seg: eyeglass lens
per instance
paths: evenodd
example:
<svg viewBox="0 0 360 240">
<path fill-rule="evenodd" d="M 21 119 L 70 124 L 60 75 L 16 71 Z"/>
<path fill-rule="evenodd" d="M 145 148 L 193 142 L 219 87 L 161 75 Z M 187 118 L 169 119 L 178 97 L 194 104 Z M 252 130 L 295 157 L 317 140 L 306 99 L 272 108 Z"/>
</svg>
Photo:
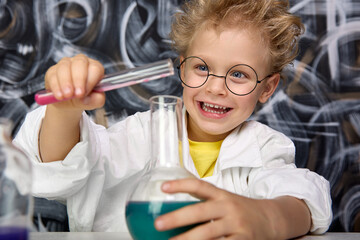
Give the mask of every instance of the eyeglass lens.
<svg viewBox="0 0 360 240">
<path fill-rule="evenodd" d="M 240 95 L 244 95 L 248 94 L 254 90 L 257 84 L 258 79 L 255 71 L 249 66 L 244 64 L 240 64 L 234 66 L 229 69 L 225 76 L 225 82 L 228 89 L 235 94 Z M 209 68 L 205 61 L 198 57 L 192 56 L 193 57 L 188 57 L 182 61 L 179 67 L 179 76 L 182 82 L 187 86 L 193 88 L 202 87 L 210 76 L 214 76 L 209 74 Z"/>
</svg>

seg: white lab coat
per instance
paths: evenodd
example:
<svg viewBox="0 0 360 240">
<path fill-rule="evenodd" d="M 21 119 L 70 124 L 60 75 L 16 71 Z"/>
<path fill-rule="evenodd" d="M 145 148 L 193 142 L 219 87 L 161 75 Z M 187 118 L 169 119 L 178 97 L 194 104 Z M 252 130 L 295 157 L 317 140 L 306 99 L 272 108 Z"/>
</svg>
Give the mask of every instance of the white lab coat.
<svg viewBox="0 0 360 240">
<path fill-rule="evenodd" d="M 45 107 L 41 107 L 28 114 L 14 141 L 14 143 L 25 151 L 33 164 L 33 192 L 34 196 L 57 200 L 66 203 L 68 212 L 70 231 L 108 231 L 127 232 L 124 213 L 127 193 L 150 159 L 150 112 L 137 113 L 114 125 L 108 129 L 96 124 L 84 113 L 81 120 L 81 140 L 69 153 L 66 158 L 56 162 L 44 163 L 40 161 L 38 150 L 38 134 L 45 111 Z M 327 180 L 317 174 L 306 169 L 296 168 L 294 161 L 295 151 L 293 143 L 284 135 L 256 121 L 249 121 L 237 128 L 223 141 L 213 175 L 203 179 L 219 187 L 240 195 L 257 199 L 270 198 L 287 195 L 296 197 L 305 201 L 311 211 L 312 221 L 311 233 L 324 233 L 328 228 L 332 219 L 331 202 L 329 184 Z M 188 144 L 184 145 L 184 165 L 192 174 L 199 176 L 191 158 Z M 184 127 L 185 140 L 187 139 L 186 128 Z"/>
</svg>

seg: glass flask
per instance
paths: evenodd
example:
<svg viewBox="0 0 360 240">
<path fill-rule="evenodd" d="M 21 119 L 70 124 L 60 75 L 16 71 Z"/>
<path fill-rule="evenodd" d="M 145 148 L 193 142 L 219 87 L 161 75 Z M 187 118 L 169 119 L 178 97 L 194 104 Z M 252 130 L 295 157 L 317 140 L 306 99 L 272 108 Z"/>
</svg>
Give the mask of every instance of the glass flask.
<svg viewBox="0 0 360 240">
<path fill-rule="evenodd" d="M 30 162 L 24 153 L 13 145 L 10 137 L 11 123 L 5 119 L 0 119 L 0 239 L 24 240 L 28 239 L 28 233 L 31 228 L 32 224 L 33 199 L 31 194 L 32 178 L 31 164 Z"/>
<path fill-rule="evenodd" d="M 135 240 L 158 239 L 156 240 L 166 239 L 177 235 L 194 227 L 194 225 L 182 227 L 167 231 L 160 232 L 155 229 L 154 222 L 158 216 L 185 206 L 199 202 L 199 200 L 186 193 L 169 194 L 162 192 L 161 187 L 164 181 L 185 178 L 194 178 L 194 176 L 183 167 L 182 162 L 183 125 L 182 108 L 182 102 L 181 98 L 173 96 L 163 96 L 155 96 L 150 99 L 151 127 L 151 143 L 152 154 L 151 165 L 142 177 L 138 181 L 130 193 L 126 204 L 126 208 L 125 212 L 127 225 L 130 233 Z"/>
</svg>

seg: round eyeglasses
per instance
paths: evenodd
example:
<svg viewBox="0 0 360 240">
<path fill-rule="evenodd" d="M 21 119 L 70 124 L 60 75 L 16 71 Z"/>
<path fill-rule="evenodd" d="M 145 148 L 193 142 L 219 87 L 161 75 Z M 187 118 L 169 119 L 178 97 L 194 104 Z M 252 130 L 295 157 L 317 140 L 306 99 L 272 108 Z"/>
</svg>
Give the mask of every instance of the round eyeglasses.
<svg viewBox="0 0 360 240">
<path fill-rule="evenodd" d="M 232 93 L 239 96 L 244 96 L 249 94 L 254 91 L 258 83 L 260 83 L 267 78 L 273 75 L 271 74 L 260 80 L 258 80 L 258 76 L 255 70 L 251 66 L 244 64 L 239 64 L 232 67 L 228 70 L 225 76 L 217 75 L 209 73 L 209 68 L 205 61 L 199 57 L 191 56 L 186 58 L 177 66 L 178 72 L 179 77 L 183 84 L 191 88 L 198 88 L 204 85 L 210 76 L 218 77 L 225 79 L 225 84 L 228 90 Z"/>
</svg>

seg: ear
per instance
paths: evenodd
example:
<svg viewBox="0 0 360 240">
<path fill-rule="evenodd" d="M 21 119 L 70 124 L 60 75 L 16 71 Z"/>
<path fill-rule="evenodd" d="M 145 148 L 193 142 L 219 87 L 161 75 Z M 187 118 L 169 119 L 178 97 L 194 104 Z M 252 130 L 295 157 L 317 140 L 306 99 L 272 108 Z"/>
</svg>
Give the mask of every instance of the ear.
<svg viewBox="0 0 360 240">
<path fill-rule="evenodd" d="M 278 73 L 276 73 L 271 76 L 271 77 L 264 81 L 265 86 L 264 86 L 261 94 L 259 98 L 259 102 L 261 103 L 265 103 L 272 95 L 275 91 L 279 83 L 280 79 L 280 74 Z"/>
</svg>

